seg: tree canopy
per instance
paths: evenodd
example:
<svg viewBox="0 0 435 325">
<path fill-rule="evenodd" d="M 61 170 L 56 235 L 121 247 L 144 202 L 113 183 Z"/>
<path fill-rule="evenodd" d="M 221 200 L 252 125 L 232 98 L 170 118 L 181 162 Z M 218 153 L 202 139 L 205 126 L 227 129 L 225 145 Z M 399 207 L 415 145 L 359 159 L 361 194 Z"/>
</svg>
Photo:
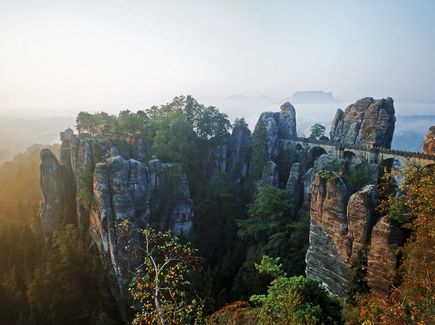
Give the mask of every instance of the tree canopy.
<svg viewBox="0 0 435 325">
<path fill-rule="evenodd" d="M 320 283 L 312 279 L 301 276 L 291 277 L 287 277 L 280 263 L 280 259 L 263 256 L 260 264 L 255 265 L 258 272 L 268 274 L 274 278 L 267 290 L 267 294 L 263 295 L 255 295 L 251 297 L 251 301 L 258 303 L 260 307 L 259 320 L 261 324 L 269 325 L 282 325 L 341 324 L 341 311 L 339 301 L 330 296 Z"/>
<path fill-rule="evenodd" d="M 322 136 L 324 136 L 326 128 L 325 126 L 319 123 L 315 123 L 310 129 L 311 135 L 310 133 L 310 138 L 318 139 L 319 138 Z"/>
</svg>

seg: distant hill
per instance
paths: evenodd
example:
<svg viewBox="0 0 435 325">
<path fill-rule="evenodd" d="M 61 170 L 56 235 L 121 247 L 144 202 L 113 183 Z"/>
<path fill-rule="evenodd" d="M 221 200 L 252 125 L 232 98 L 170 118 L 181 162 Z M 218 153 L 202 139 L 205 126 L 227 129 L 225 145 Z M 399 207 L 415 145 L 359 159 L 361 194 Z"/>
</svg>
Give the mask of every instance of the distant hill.
<svg viewBox="0 0 435 325">
<path fill-rule="evenodd" d="M 334 103 L 339 101 L 333 96 L 332 92 L 316 91 L 298 91 L 293 94 L 290 99 L 290 102 L 295 103 L 309 104 L 324 103 Z"/>
</svg>

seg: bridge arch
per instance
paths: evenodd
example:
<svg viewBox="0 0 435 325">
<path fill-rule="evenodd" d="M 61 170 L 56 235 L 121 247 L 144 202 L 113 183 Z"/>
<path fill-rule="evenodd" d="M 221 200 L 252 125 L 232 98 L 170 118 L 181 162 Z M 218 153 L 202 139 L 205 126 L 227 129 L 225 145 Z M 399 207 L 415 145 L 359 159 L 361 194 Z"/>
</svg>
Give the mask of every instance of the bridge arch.
<svg viewBox="0 0 435 325">
<path fill-rule="evenodd" d="M 317 159 L 319 157 L 324 154 L 327 154 L 327 151 L 323 148 L 320 146 L 314 146 L 309 150 L 307 160 L 307 164 L 308 168 L 309 168 L 313 167 L 314 163 Z"/>
</svg>

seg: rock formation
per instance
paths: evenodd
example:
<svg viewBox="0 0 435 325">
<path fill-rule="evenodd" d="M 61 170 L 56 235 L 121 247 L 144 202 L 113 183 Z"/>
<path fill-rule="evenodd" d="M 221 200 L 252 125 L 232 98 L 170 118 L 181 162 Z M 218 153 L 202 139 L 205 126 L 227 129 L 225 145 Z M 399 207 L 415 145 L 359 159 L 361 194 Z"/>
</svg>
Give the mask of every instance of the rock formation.
<svg viewBox="0 0 435 325">
<path fill-rule="evenodd" d="M 57 159 L 49 149 L 42 149 L 40 155 L 41 159 L 40 170 L 40 185 L 44 204 L 41 205 L 40 215 L 44 234 L 49 235 L 58 229 L 64 223 L 74 223 L 75 221 L 73 217 L 71 211 L 74 207 L 71 203 L 74 195 L 72 191 L 73 187 L 71 183 L 67 179 L 67 169 L 60 165 Z"/>
<path fill-rule="evenodd" d="M 359 252 L 368 247 L 373 227 L 378 217 L 376 209 L 378 201 L 378 195 L 376 187 L 373 185 L 368 185 L 351 196 L 348 202 L 347 210 L 348 234 L 351 244 L 351 255 L 352 259 L 356 258 Z"/>
<path fill-rule="evenodd" d="M 297 162 L 292 164 L 289 175 L 286 185 L 286 192 L 291 202 L 290 217 L 295 218 L 299 209 L 301 205 L 302 197 L 303 190 L 302 189 L 303 184 L 302 181 L 302 167 L 300 163 Z"/>
<path fill-rule="evenodd" d="M 372 293 L 377 296 L 387 296 L 391 289 L 393 282 L 398 260 L 398 249 L 402 242 L 402 233 L 399 227 L 390 222 L 387 217 L 382 217 L 373 228 L 370 247 L 367 264 L 367 281 Z"/>
<path fill-rule="evenodd" d="M 267 139 L 268 154 L 270 160 L 275 160 L 279 153 L 279 140 L 290 139 L 297 136 L 296 127 L 296 112 L 294 106 L 288 102 L 285 103 L 280 106 L 280 112 L 263 112 L 260 117 L 257 123 L 263 123 L 266 129 Z"/>
<path fill-rule="evenodd" d="M 433 155 L 435 155 L 435 126 L 431 126 L 428 131 L 425 137 L 423 147 L 423 153 Z"/>
<path fill-rule="evenodd" d="M 346 290 L 346 285 L 349 279 L 349 275 L 348 264 L 351 251 L 351 243 L 347 237 L 348 231 L 348 227 L 346 215 L 347 202 L 351 194 L 349 185 L 344 180 L 334 173 L 325 171 L 320 171 L 314 177 L 311 192 L 310 215 L 310 232 L 309 239 L 310 245 L 306 255 L 306 275 L 319 280 L 327 287 L 329 291 L 335 294 L 343 295 Z"/>
<path fill-rule="evenodd" d="M 268 161 L 265 165 L 263 171 L 262 177 L 261 180 L 261 184 L 267 185 L 275 187 L 278 187 L 278 168 L 277 164 L 272 161 Z"/>
<path fill-rule="evenodd" d="M 387 217 L 380 218 L 376 210 L 378 202 L 378 193 L 375 185 L 368 185 L 359 191 L 350 196 L 350 185 L 334 173 L 320 170 L 315 176 L 312 183 L 310 211 L 310 245 L 306 255 L 306 274 L 321 281 L 327 287 L 330 292 L 341 296 L 345 294 L 350 278 L 350 271 L 352 265 L 363 251 L 368 251 L 367 266 L 367 281 L 370 289 L 375 295 L 386 296 L 390 290 L 397 265 L 397 249 L 402 243 L 402 235 L 400 229 L 389 221 Z"/>
<path fill-rule="evenodd" d="M 108 140 L 75 136 L 72 131 L 68 130 L 61 134 L 62 143 L 59 163 L 52 152 L 46 149 L 41 151 L 41 189 L 43 196 L 41 215 L 44 233 L 48 235 L 61 227 L 67 217 L 67 221 L 78 225 L 82 233 L 89 233 L 94 242 L 109 264 L 121 288 L 125 283 L 125 271 L 126 255 L 120 223 L 128 219 L 132 228 L 140 228 L 150 224 L 161 229 L 171 229 L 175 235 L 189 236 L 192 230 L 193 214 L 193 204 L 187 177 L 179 165 L 164 163 L 154 157 L 151 161 L 145 162 L 147 149 L 145 142 L 134 139 L 129 143 L 121 141 L 114 142 Z M 128 263 L 134 262 L 130 258 Z"/>
<path fill-rule="evenodd" d="M 233 129 L 230 141 L 229 147 L 228 158 L 229 156 L 228 170 L 233 180 L 236 184 L 241 184 L 248 176 L 249 169 L 250 149 L 250 141 L 251 133 L 247 126 L 241 125 L 236 125 Z"/>
<path fill-rule="evenodd" d="M 344 112 L 340 109 L 338 109 L 331 125 L 330 138 L 335 143 L 347 145 L 351 144 L 370 148 L 379 147 L 390 148 L 396 120 L 393 102 L 391 98 L 377 100 L 368 97 L 359 100 L 348 106 Z"/>
</svg>

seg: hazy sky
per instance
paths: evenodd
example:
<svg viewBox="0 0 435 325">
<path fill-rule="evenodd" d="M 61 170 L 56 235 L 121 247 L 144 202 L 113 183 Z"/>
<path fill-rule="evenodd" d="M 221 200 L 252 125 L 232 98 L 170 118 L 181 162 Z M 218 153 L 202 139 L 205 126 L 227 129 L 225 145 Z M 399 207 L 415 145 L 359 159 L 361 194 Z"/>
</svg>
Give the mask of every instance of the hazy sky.
<svg viewBox="0 0 435 325">
<path fill-rule="evenodd" d="M 0 0 L 0 111 L 23 109 L 137 109 L 153 104 L 162 104 L 177 94 L 191 94 L 195 96 L 226 96 L 238 94 L 253 96 L 264 94 L 276 97 L 289 97 L 294 91 L 320 89 L 333 92 L 337 97 L 355 99 L 366 96 L 429 100 L 435 98 L 435 1 L 348 1 L 259 1 L 215 0 L 190 1 L 104 0 L 39 1 Z"/>
</svg>

